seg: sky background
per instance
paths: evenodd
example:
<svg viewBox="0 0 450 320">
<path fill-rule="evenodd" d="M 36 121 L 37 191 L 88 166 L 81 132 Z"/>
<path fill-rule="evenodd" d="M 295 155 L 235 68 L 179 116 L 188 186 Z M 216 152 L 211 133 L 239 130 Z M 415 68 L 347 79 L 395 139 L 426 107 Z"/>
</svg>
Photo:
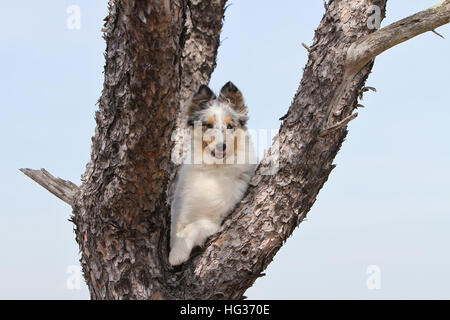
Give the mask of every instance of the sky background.
<svg viewBox="0 0 450 320">
<path fill-rule="evenodd" d="M 358 118 L 350 123 L 348 137 L 335 161 L 336 167 L 307 217 L 275 257 L 265 273 L 245 295 L 253 299 L 450 299 L 450 142 L 449 63 L 450 41 L 427 33 L 389 50 L 377 58 L 367 85 L 376 87 L 378 93 L 366 93 Z M 14 0 L 0 2 L 0 63 L 1 67 L 0 138 L 0 299 L 89 299 L 89 293 L 83 281 L 77 289 L 78 248 L 70 221 L 71 208 L 17 170 L 22 167 L 45 168 L 53 174 L 78 184 L 90 156 L 90 146 L 95 127 L 94 114 L 102 88 L 105 44 L 101 32 L 103 19 L 107 14 L 107 0 L 37 1 Z M 309 44 L 324 12 L 323 1 L 234 1 L 227 10 L 216 67 L 210 86 L 216 91 L 230 79 L 243 91 L 249 108 L 251 129 L 277 129 L 296 92 L 308 55 L 301 42 Z M 436 1 L 414 0 L 406 1 L 390 0 L 383 26 L 433 5 Z M 67 26 L 67 7 L 77 5 L 81 10 L 81 29 L 70 30 Z M 380 288 L 370 290 L 368 268 L 373 265 L 379 270 Z M 450 27 L 446 26 L 437 30 L 450 39 Z"/>
</svg>

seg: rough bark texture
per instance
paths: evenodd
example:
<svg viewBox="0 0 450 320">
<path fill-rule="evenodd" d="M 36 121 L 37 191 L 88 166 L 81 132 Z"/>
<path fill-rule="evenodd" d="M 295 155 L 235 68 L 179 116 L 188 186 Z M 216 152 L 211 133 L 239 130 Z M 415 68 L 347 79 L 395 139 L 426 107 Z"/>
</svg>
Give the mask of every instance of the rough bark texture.
<svg viewBox="0 0 450 320">
<path fill-rule="evenodd" d="M 260 175 L 265 166 L 260 166 L 252 182 L 252 186 L 244 199 L 224 225 L 221 233 L 211 239 L 210 243 L 202 254 L 189 261 L 179 278 L 187 289 L 184 298 L 223 299 L 239 299 L 261 274 L 288 237 L 305 217 L 334 166 L 332 163 L 347 133 L 346 129 L 342 128 L 324 137 L 318 135 L 327 126 L 329 115 L 332 123 L 343 119 L 351 113 L 355 108 L 359 91 L 371 71 L 372 64 L 366 66 L 351 79 L 348 87 L 340 93 L 340 101 L 332 101 L 344 78 L 346 51 L 353 42 L 371 32 L 366 26 L 369 5 L 378 4 L 384 13 L 386 1 L 330 1 L 327 11 L 315 33 L 314 41 L 299 89 L 288 112 L 283 118 L 283 122 L 275 145 L 279 144 L 279 150 L 272 149 L 271 153 L 279 153 L 278 172 L 272 175 Z M 340 114 L 330 114 L 330 110 L 336 107 L 333 103 L 337 103 L 341 108 Z"/>
<path fill-rule="evenodd" d="M 169 213 L 166 201 L 166 189 L 172 169 L 170 154 L 172 146 L 171 135 L 178 117 L 180 95 L 189 93 L 191 87 L 208 80 L 213 68 L 219 40 L 224 1 L 213 1 L 208 5 L 193 1 L 174 0 L 166 1 L 150 1 L 119 0 L 110 2 L 110 12 L 104 28 L 107 45 L 104 87 L 96 116 L 97 126 L 93 140 L 91 161 L 88 165 L 79 194 L 75 201 L 73 221 L 82 257 L 81 262 L 92 299 L 153 299 L 176 297 L 167 291 L 166 277 L 170 276 L 167 263 L 167 252 L 169 228 Z M 188 55 L 186 45 L 195 46 L 194 41 L 200 44 L 192 54 L 211 57 L 199 66 L 193 66 Z"/>
<path fill-rule="evenodd" d="M 187 11 L 185 24 L 186 32 L 186 38 L 182 54 L 180 78 L 181 82 L 181 86 L 178 95 L 179 111 L 176 124 L 177 130 L 173 132 L 172 141 L 181 148 L 172 150 L 173 154 L 182 159 L 187 149 L 183 144 L 183 129 L 186 129 L 186 124 L 187 118 L 185 104 L 186 100 L 203 84 L 208 85 L 211 75 L 216 65 L 216 58 L 218 49 L 220 42 L 220 36 L 222 25 L 222 19 L 224 15 L 226 0 L 205 1 L 199 0 L 192 0 L 187 2 Z M 177 162 L 173 161 L 170 170 L 170 175 L 168 195 L 168 202 L 173 193 L 179 165 Z"/>
<path fill-rule="evenodd" d="M 371 70 L 374 58 L 381 50 L 367 51 L 365 45 L 373 48 L 381 43 L 373 39 L 385 39 L 391 46 L 396 44 L 382 30 L 375 32 L 367 27 L 370 5 L 380 6 L 383 18 L 387 0 L 330 0 L 323 18 L 315 34 L 313 46 L 308 47 L 309 58 L 298 90 L 268 155 L 259 167 L 243 200 L 225 221 L 220 232 L 212 237 L 188 262 L 174 269 L 167 263 L 170 220 L 168 197 L 177 166 L 170 162 L 172 145 L 171 136 L 176 126 L 182 126 L 182 103 L 199 85 L 208 83 L 215 65 L 225 1 L 173 0 L 146 1 L 130 0 L 112 0 L 104 31 L 107 44 L 104 88 L 96 115 L 97 127 L 92 146 L 92 155 L 80 188 L 70 185 L 77 196 L 66 200 L 73 203 L 76 239 L 80 247 L 83 272 L 93 299 L 239 299 L 261 274 L 296 227 L 302 222 L 334 167 L 333 161 L 347 134 L 346 123 L 356 117 L 357 98 Z M 449 0 L 445 0 L 433 15 L 419 16 L 408 21 L 409 38 L 418 34 L 412 24 L 420 25 L 423 19 L 440 19 L 439 23 L 427 23 L 427 27 L 417 27 L 423 32 L 449 21 Z M 50 191 L 54 182 L 67 182 L 37 172 L 40 183 Z"/>
<path fill-rule="evenodd" d="M 201 84 L 208 84 L 210 79 L 211 74 L 216 65 L 216 58 L 220 40 L 220 34 L 222 27 L 222 19 L 224 15 L 226 0 L 205 1 L 199 0 L 187 1 L 187 11 L 185 24 L 186 30 L 186 39 L 183 47 L 182 58 L 182 63 L 181 86 L 179 94 L 179 98 L 182 102 L 198 89 Z"/>
</svg>

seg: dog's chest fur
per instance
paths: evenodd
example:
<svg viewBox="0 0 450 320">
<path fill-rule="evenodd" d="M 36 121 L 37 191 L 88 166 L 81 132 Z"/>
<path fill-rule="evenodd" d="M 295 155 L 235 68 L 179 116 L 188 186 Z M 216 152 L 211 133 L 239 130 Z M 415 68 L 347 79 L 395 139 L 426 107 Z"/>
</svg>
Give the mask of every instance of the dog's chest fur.
<svg viewBox="0 0 450 320">
<path fill-rule="evenodd" d="M 250 176 L 246 173 L 244 168 L 233 166 L 227 166 L 208 168 L 195 168 L 191 166 L 184 166 L 180 175 L 179 188 L 181 194 L 177 195 L 182 199 L 180 208 L 189 209 L 190 215 L 182 218 L 186 221 L 179 221 L 184 225 L 197 219 L 205 217 L 220 222 L 242 197 L 247 188 Z"/>
</svg>

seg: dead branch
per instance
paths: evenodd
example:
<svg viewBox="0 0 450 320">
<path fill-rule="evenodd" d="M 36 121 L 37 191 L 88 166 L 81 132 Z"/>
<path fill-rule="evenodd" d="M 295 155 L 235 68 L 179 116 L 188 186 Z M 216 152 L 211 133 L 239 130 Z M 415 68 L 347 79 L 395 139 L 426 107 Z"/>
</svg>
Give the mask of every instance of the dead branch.
<svg viewBox="0 0 450 320">
<path fill-rule="evenodd" d="M 43 168 L 39 170 L 35 170 L 27 168 L 23 168 L 19 170 L 46 189 L 54 195 L 68 204 L 72 207 L 74 197 L 80 188 L 75 184 L 69 181 L 60 178 L 56 178 Z"/>
<path fill-rule="evenodd" d="M 394 23 L 375 32 L 363 37 L 350 46 L 347 55 L 346 64 L 348 68 L 354 68 L 358 70 L 381 53 L 397 45 L 423 33 L 433 31 L 437 28 L 450 22 L 450 0 L 445 0 L 428 9 L 410 16 Z"/>
</svg>

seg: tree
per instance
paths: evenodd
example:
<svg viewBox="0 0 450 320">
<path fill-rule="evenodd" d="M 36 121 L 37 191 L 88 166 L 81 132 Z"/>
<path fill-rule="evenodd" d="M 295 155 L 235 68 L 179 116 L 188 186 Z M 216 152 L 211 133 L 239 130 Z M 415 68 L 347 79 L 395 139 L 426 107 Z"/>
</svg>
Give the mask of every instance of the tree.
<svg viewBox="0 0 450 320">
<path fill-rule="evenodd" d="M 311 46 L 304 45 L 310 53 L 300 85 L 271 148 L 259 166 L 245 197 L 225 221 L 220 232 L 212 237 L 202 249 L 180 268 L 171 268 L 167 262 L 170 230 L 170 192 L 178 166 L 171 162 L 172 134 L 177 126 L 181 126 L 182 104 L 200 84 L 207 84 L 215 64 L 226 1 L 175 0 L 161 1 L 111 0 L 104 30 L 107 45 L 104 87 L 96 116 L 97 127 L 92 146 L 91 160 L 84 173 L 81 186 L 54 177 L 45 170 L 20 169 L 27 175 L 73 207 L 73 218 L 77 241 L 80 247 L 82 268 L 92 299 L 239 299 L 262 273 L 286 240 L 306 216 L 333 168 L 333 161 L 347 134 L 346 124 L 357 116 L 358 96 L 365 91 L 364 84 L 371 71 L 375 57 L 395 45 L 450 22 L 450 0 L 441 1 L 438 5 L 378 30 L 379 24 L 385 15 L 386 0 L 329 0 Z M 272 175 L 263 174 L 276 159 L 278 166 Z"/>
</svg>

